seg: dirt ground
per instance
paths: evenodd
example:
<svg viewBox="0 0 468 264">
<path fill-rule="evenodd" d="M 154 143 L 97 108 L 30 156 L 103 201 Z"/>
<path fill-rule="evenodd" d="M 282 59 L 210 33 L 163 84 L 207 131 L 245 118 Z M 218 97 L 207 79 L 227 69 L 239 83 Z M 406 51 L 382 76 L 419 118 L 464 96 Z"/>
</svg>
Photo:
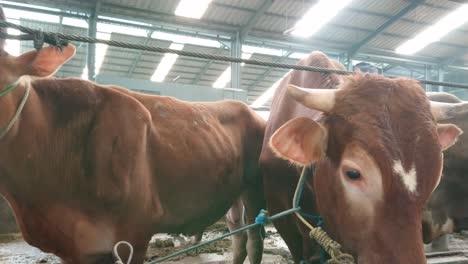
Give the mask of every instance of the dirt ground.
<svg viewBox="0 0 468 264">
<path fill-rule="evenodd" d="M 0 235 L 0 264 L 45 263 L 55 264 L 60 262 L 58 258 L 53 255 L 44 253 L 37 249 L 28 245 L 24 242 L 19 234 Z M 232 258 L 231 249 L 231 240 L 227 238 L 170 260 L 161 263 L 170 264 L 190 264 L 194 263 L 207 264 L 220 264 L 229 263 Z M 449 250 L 454 253 L 450 255 L 433 253 L 434 257 L 428 258 L 428 263 L 432 264 L 455 263 L 459 264 L 464 263 L 468 264 L 468 233 L 462 234 L 454 234 L 449 237 Z M 285 244 L 272 226 L 267 226 L 263 263 L 268 264 L 293 263 L 290 255 Z M 148 248 L 148 261 L 154 260 L 183 248 L 188 240 L 188 237 L 163 234 L 158 234 L 153 237 Z M 220 221 L 207 229 L 203 237 L 203 241 L 217 237 L 228 231 L 224 223 Z M 427 246 L 427 252 L 431 248 Z"/>
</svg>

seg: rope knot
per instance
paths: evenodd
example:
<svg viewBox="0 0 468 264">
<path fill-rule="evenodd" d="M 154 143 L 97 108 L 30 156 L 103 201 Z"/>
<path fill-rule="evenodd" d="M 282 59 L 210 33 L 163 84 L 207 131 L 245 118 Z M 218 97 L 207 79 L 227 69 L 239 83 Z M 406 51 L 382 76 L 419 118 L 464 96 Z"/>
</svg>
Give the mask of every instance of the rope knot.
<svg viewBox="0 0 468 264">
<path fill-rule="evenodd" d="M 270 222 L 270 217 L 268 211 L 262 209 L 258 215 L 255 219 L 255 223 L 259 224 L 264 226 L 265 225 L 269 224 L 271 221 Z"/>
<path fill-rule="evenodd" d="M 43 48 L 44 42 L 44 35 L 42 31 L 38 30 L 33 35 L 33 42 L 34 48 L 38 51 Z"/>
<path fill-rule="evenodd" d="M 355 262 L 353 256 L 350 255 L 345 253 L 341 253 L 341 254 L 327 261 L 326 264 L 355 264 Z"/>
</svg>

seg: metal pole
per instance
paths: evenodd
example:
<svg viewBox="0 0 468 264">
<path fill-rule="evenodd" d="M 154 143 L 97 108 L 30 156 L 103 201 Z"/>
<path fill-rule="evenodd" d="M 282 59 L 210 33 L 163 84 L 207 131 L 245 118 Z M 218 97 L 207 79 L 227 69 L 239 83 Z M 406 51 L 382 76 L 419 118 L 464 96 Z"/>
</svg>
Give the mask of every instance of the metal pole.
<svg viewBox="0 0 468 264">
<path fill-rule="evenodd" d="M 96 71 L 95 67 L 96 49 L 96 44 L 94 44 L 88 43 L 87 63 L 88 73 L 88 79 L 91 80 L 95 80 Z M 96 38 L 97 28 L 97 21 L 98 13 L 100 8 L 101 2 L 102 1 L 98 0 L 94 9 L 91 13 L 89 19 L 88 36 L 94 38 Z"/>
<path fill-rule="evenodd" d="M 240 89 L 241 87 L 241 64 L 239 63 L 232 63 L 231 61 L 231 87 L 234 88 Z M 241 58 L 242 46 L 241 40 L 240 37 L 239 32 L 237 32 L 235 37 L 233 38 L 231 42 L 231 46 L 230 55 L 233 57 L 237 58 Z"/>
<path fill-rule="evenodd" d="M 443 72 L 444 70 L 442 65 L 439 65 L 438 70 L 438 80 L 439 82 L 443 82 L 444 80 L 444 72 Z M 438 86 L 438 90 L 439 92 L 443 92 L 444 90 L 443 86 Z"/>
<path fill-rule="evenodd" d="M 430 76 L 429 78 L 430 73 L 429 70 L 429 65 L 425 64 L 425 68 L 424 77 L 425 80 L 429 80 Z M 430 86 L 427 84 L 425 84 L 425 90 L 426 92 L 430 91 Z"/>
</svg>

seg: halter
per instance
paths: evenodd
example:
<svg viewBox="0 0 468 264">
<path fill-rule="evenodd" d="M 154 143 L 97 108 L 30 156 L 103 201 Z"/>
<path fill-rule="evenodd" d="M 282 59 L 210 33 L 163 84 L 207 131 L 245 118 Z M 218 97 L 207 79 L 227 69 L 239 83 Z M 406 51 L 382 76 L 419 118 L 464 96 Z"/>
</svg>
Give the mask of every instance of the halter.
<svg viewBox="0 0 468 264">
<path fill-rule="evenodd" d="M 24 107 L 29 96 L 30 88 L 31 87 L 27 86 L 26 90 L 20 103 L 20 104 L 12 118 L 4 129 L 0 129 L 0 140 L 10 131 L 13 126 L 18 120 L 21 113 L 24 108 Z M 19 82 L 20 81 L 16 81 L 16 82 L 7 87 L 4 91 L 0 92 L 0 97 L 2 97 L 8 94 L 16 88 Z"/>
</svg>

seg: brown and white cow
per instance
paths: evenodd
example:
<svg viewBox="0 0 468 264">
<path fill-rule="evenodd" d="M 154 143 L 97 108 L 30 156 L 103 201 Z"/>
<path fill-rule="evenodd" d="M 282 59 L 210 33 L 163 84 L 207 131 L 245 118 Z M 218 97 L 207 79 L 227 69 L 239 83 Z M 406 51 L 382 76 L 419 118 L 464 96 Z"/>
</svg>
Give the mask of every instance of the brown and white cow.
<svg viewBox="0 0 468 264">
<path fill-rule="evenodd" d="M 408 79 L 390 79 L 374 74 L 358 74 L 348 77 L 292 70 L 280 83 L 273 100 L 261 157 L 261 164 L 264 174 L 264 184 L 268 210 L 273 214 L 291 207 L 294 189 L 297 183 L 300 167 L 315 164 L 315 176 L 308 178 L 301 205 L 305 212 L 322 215 L 327 233 L 344 246 L 343 250 L 352 253 L 360 264 L 377 263 L 426 263 L 421 232 L 421 217 L 424 204 L 440 179 L 442 164 L 442 151 L 452 145 L 462 131 L 453 124 L 437 125 L 437 115 L 446 114 L 440 108 L 432 107 L 418 83 Z M 293 216 L 273 223 L 286 242 L 296 262 L 309 261 L 314 252 L 314 247 L 309 238 L 307 228 Z M 343 68 L 320 52 L 314 52 L 298 64 L 332 68 Z M 314 89 L 303 89 L 296 86 L 306 87 Z"/>
<path fill-rule="evenodd" d="M 468 210 L 467 206 L 468 202 L 468 133 L 464 133 L 459 138 L 456 145 L 444 152 L 444 162 L 443 175 L 439 186 L 435 189 L 425 207 L 423 218 L 423 239 L 427 243 L 437 239 L 433 244 L 433 250 L 448 250 L 447 237 L 441 237 L 454 232 L 468 229 Z M 446 103 L 450 106 L 462 107 L 467 104 L 457 97 L 451 94 L 442 92 L 432 92 L 426 94 L 431 101 Z M 463 113 L 463 111 L 453 116 L 447 116 L 442 122 L 455 124 L 464 131 L 468 131 L 468 112 Z"/>
<path fill-rule="evenodd" d="M 4 128 L 18 109 L 19 103 L 29 88 L 30 95 L 20 117 L 4 137 L 0 139 L 0 192 L 11 204 L 24 238 L 30 244 L 46 252 L 54 253 L 69 263 L 113 263 L 111 249 L 120 239 L 130 242 L 135 250 L 132 263 L 142 263 L 150 237 L 157 232 L 198 232 L 221 217 L 239 196 L 243 198 L 247 220 L 251 223 L 262 207 L 263 197 L 258 162 L 265 126 L 264 121 L 244 104 L 236 101 L 201 103 L 188 103 L 173 98 L 128 92 L 116 87 L 104 86 L 78 79 L 41 78 L 51 75 L 74 55 L 76 50 L 71 44 L 61 50 L 50 46 L 15 57 L 4 51 L 4 40 L 0 40 L 0 92 L 16 82 L 16 88 L 0 99 L 0 129 Z M 263 243 L 258 230 L 252 229 L 249 233 L 247 252 L 252 263 L 260 263 Z M 122 250 L 123 259 L 129 253 Z"/>
</svg>

